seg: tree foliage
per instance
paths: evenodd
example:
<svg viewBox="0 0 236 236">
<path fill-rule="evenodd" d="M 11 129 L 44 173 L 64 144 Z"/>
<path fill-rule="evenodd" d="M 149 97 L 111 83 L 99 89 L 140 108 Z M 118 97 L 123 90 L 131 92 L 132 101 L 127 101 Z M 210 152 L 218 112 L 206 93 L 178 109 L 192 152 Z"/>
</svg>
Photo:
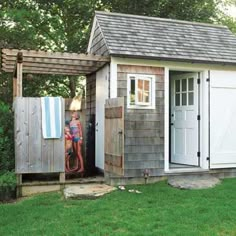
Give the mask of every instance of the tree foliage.
<svg viewBox="0 0 236 236">
<path fill-rule="evenodd" d="M 9 106 L 0 101 L 0 172 L 4 170 L 8 170 L 10 171 L 14 169 L 14 147 L 13 128 L 14 124 L 13 115 L 11 110 Z"/>
<path fill-rule="evenodd" d="M 223 1 L 215 0 L 143 0 L 80 0 L 14 0 L 10 1 L 6 0 L 2 0 L 0 4 L 0 46 L 17 48 L 50 50 L 74 52 L 85 52 L 86 50 L 92 23 L 93 17 L 95 10 L 105 10 L 115 12 L 170 18 L 193 21 L 208 22 L 222 22 L 230 26 L 231 30 L 235 30 L 235 21 L 231 18 L 223 14 L 219 9 L 219 5 Z M 31 96 L 39 96 L 43 94 L 51 95 L 60 94 L 63 96 L 73 97 L 82 86 L 81 80 L 75 77 L 61 76 L 35 76 L 34 74 L 33 79 L 24 80 L 24 95 Z M 236 0 L 227 0 L 226 4 L 231 4 Z M 4 88 L 2 82 L 6 82 L 0 80 L 0 89 Z M 9 76 L 8 80 L 13 79 Z"/>
</svg>

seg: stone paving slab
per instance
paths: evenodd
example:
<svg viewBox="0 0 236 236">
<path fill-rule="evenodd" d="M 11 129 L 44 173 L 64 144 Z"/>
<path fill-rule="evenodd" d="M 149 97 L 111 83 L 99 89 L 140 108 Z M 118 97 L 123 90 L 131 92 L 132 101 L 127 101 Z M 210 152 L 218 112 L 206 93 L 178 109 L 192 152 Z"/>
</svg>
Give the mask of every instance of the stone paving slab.
<svg viewBox="0 0 236 236">
<path fill-rule="evenodd" d="M 202 189 L 211 188 L 215 186 L 220 183 L 220 180 L 218 178 L 211 176 L 202 176 L 195 175 L 191 176 L 172 176 L 168 177 L 168 184 L 174 187 L 182 189 Z"/>
<path fill-rule="evenodd" d="M 94 199 L 102 196 L 115 190 L 116 190 L 116 188 L 108 185 L 102 184 L 76 184 L 72 185 L 67 185 L 64 190 L 64 197 L 67 199 Z"/>
</svg>

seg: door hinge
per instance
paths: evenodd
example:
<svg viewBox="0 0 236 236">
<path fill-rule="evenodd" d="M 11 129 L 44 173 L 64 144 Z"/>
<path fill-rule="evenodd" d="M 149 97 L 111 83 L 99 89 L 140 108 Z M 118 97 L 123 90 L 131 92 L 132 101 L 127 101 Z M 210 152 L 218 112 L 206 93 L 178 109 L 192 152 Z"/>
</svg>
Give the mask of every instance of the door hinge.
<svg viewBox="0 0 236 236">
<path fill-rule="evenodd" d="M 197 152 L 197 157 L 200 157 L 200 151 Z"/>
<path fill-rule="evenodd" d="M 197 115 L 197 120 L 201 120 L 201 119 L 200 115 Z"/>
<path fill-rule="evenodd" d="M 207 78 L 206 81 L 209 82 L 210 80 L 210 78 Z"/>
<path fill-rule="evenodd" d="M 197 84 L 200 84 L 200 78 L 197 79 Z"/>
<path fill-rule="evenodd" d="M 209 157 L 205 157 L 207 158 L 205 159 L 209 161 L 211 159 Z"/>
</svg>

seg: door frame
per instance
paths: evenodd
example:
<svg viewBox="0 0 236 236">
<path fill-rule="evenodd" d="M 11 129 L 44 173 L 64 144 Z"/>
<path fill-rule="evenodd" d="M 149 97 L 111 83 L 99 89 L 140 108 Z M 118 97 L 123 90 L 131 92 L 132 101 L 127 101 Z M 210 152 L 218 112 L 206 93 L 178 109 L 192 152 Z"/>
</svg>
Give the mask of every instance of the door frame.
<svg viewBox="0 0 236 236">
<path fill-rule="evenodd" d="M 109 97 L 109 66 L 107 65 L 103 67 L 103 68 L 96 72 L 96 89 L 95 102 L 96 106 L 95 111 L 95 167 L 101 172 L 105 171 L 104 170 L 104 159 L 105 161 L 104 155 L 105 157 L 104 150 L 104 145 L 105 139 L 104 141 L 105 133 L 105 102 Z"/>
<path fill-rule="evenodd" d="M 208 118 L 208 88 L 209 84 L 206 79 L 208 75 L 208 70 L 198 69 L 191 67 L 179 67 L 165 67 L 165 85 L 164 89 L 165 97 L 165 111 L 164 115 L 165 123 L 164 154 L 164 173 L 186 172 L 190 172 L 198 170 L 209 170 L 209 164 L 207 158 L 209 151 L 208 139 L 209 135 L 208 128 L 209 124 L 208 123 L 209 119 Z M 176 71 L 189 72 L 189 73 L 193 72 L 199 73 L 200 77 L 199 94 L 199 99 L 198 97 L 200 107 L 199 111 L 201 115 L 201 118 L 199 122 L 199 131 L 200 133 L 199 138 L 200 154 L 199 163 L 199 167 L 185 168 L 170 169 L 170 144 L 171 146 L 170 139 L 170 85 L 171 87 L 170 78 L 170 71 Z"/>
</svg>

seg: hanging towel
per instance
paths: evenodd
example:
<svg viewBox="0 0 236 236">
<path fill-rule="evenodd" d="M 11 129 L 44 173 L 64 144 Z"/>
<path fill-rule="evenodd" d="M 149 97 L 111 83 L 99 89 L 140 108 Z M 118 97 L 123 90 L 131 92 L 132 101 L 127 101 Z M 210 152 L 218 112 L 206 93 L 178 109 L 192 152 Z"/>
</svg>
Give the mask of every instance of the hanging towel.
<svg viewBox="0 0 236 236">
<path fill-rule="evenodd" d="M 61 98 L 59 97 L 43 97 L 41 98 L 42 118 L 42 126 L 43 138 L 46 139 L 52 139 L 61 138 L 62 132 L 62 121 L 61 102 Z"/>
</svg>

